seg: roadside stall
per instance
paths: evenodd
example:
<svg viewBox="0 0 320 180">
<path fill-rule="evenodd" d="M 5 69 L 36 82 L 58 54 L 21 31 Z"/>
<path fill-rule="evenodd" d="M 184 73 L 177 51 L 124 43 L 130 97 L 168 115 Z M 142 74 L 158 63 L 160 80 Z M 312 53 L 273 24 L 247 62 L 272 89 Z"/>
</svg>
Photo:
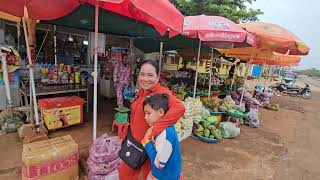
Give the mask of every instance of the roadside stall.
<svg viewBox="0 0 320 180">
<path fill-rule="evenodd" d="M 196 88 L 198 76 L 198 70 L 200 58 L 201 43 L 204 42 L 204 44 L 213 48 L 233 48 L 239 46 L 244 47 L 248 47 L 255 46 L 255 37 L 245 31 L 239 26 L 230 20 L 223 17 L 215 16 L 209 16 L 201 15 L 199 16 L 193 16 L 185 17 L 183 31 L 183 35 L 192 38 L 199 38 L 199 44 L 195 82 L 193 97 L 197 96 L 196 95 Z M 206 22 L 214 22 L 213 26 L 208 23 Z"/>
</svg>

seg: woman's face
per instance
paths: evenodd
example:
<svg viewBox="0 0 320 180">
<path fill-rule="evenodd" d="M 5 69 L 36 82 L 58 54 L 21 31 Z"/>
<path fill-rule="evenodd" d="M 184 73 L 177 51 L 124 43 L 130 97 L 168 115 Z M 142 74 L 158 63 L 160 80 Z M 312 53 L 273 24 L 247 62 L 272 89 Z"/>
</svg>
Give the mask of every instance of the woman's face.
<svg viewBox="0 0 320 180">
<path fill-rule="evenodd" d="M 148 64 L 145 64 L 141 67 L 138 78 L 139 86 L 144 90 L 149 90 L 156 86 L 156 85 L 159 81 L 159 77 L 157 73 L 156 74 L 156 70 L 152 65 Z"/>
</svg>

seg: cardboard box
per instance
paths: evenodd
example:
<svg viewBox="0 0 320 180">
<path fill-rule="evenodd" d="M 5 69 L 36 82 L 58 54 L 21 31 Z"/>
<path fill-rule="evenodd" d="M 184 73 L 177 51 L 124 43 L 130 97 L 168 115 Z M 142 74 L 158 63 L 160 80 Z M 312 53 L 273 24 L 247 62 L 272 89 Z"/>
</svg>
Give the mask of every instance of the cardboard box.
<svg viewBox="0 0 320 180">
<path fill-rule="evenodd" d="M 72 138 L 70 135 L 56 138 L 23 145 L 22 160 L 22 180 L 33 180 L 37 179 L 46 180 L 75 180 L 79 178 L 78 171 L 78 162 L 79 158 L 78 145 Z"/>
<path fill-rule="evenodd" d="M 40 99 L 38 103 L 40 108 L 41 108 L 41 117 L 45 124 L 48 130 L 53 130 L 66 127 L 73 125 L 80 124 L 83 122 L 83 108 L 84 100 L 81 98 L 77 96 L 70 96 L 68 97 L 62 97 L 52 98 Z"/>
</svg>

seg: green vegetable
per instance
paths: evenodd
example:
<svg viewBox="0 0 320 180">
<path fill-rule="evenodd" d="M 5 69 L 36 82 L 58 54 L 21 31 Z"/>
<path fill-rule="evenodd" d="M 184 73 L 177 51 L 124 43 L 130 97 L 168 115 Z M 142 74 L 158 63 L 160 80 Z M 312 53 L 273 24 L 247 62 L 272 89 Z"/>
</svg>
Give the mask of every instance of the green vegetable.
<svg viewBox="0 0 320 180">
<path fill-rule="evenodd" d="M 197 128 L 196 131 L 199 132 L 203 132 L 204 130 L 205 129 L 201 126 L 202 127 Z"/>
<path fill-rule="evenodd" d="M 204 136 L 208 138 L 210 135 L 210 130 L 209 129 L 205 129 L 204 132 Z"/>
<path fill-rule="evenodd" d="M 214 130 L 217 129 L 215 125 L 211 125 L 210 128 L 210 130 Z"/>
<path fill-rule="evenodd" d="M 196 133 L 202 136 L 204 136 L 204 132 L 202 130 L 201 132 L 198 132 Z"/>
<path fill-rule="evenodd" d="M 219 129 L 215 129 L 213 132 L 215 138 L 217 139 L 221 139 L 222 137 L 222 135 Z"/>
<path fill-rule="evenodd" d="M 182 86 L 181 86 L 177 88 L 176 87 L 175 92 L 177 94 L 186 95 L 187 94 L 186 89 Z"/>
<path fill-rule="evenodd" d="M 201 124 L 197 124 L 197 129 L 201 128 L 204 129 L 204 128 Z"/>
<path fill-rule="evenodd" d="M 209 128 L 211 124 L 210 122 L 206 121 L 204 121 L 203 127 L 205 128 Z"/>
<path fill-rule="evenodd" d="M 215 116 L 209 116 L 207 119 L 207 121 L 211 124 L 216 124 L 217 121 Z"/>
<path fill-rule="evenodd" d="M 214 135 L 210 135 L 209 138 L 211 139 L 215 139 L 215 136 Z"/>
</svg>

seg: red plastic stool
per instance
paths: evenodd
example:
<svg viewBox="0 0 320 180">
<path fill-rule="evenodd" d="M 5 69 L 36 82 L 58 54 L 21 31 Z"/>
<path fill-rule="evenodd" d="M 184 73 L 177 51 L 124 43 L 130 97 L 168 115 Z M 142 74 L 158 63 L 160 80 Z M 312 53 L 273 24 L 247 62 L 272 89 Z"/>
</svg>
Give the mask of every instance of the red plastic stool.
<svg viewBox="0 0 320 180">
<path fill-rule="evenodd" d="M 115 120 L 114 119 L 112 126 L 112 133 L 114 130 L 114 126 L 117 126 L 118 128 L 118 137 L 121 138 L 124 132 L 126 132 L 128 128 L 128 123 L 122 124 L 121 124 Z"/>
</svg>

